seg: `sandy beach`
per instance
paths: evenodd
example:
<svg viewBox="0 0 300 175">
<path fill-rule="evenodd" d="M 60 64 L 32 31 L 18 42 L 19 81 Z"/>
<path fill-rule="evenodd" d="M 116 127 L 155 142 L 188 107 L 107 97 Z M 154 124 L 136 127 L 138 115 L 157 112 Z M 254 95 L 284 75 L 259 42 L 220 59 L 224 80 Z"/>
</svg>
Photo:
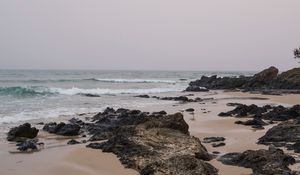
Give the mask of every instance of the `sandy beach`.
<svg viewBox="0 0 300 175">
<path fill-rule="evenodd" d="M 182 111 L 188 108 L 195 108 L 194 114 L 183 112 L 185 120 L 189 126 L 190 134 L 201 139 L 211 136 L 221 136 L 226 138 L 226 145 L 222 147 L 214 148 L 209 144 L 203 143 L 209 152 L 219 151 L 221 155 L 230 152 L 241 152 L 249 149 L 256 150 L 262 148 L 266 148 L 266 146 L 256 144 L 258 138 L 264 135 L 265 133 L 272 125 L 267 126 L 265 130 L 254 130 L 246 126 L 233 124 L 237 118 L 228 118 L 218 117 L 218 113 L 227 111 L 233 108 L 225 105 L 230 102 L 237 103 L 264 105 L 267 104 L 281 104 L 287 106 L 300 103 L 300 95 L 289 95 L 275 96 L 263 95 L 235 92 L 212 91 L 207 93 L 205 92 L 194 93 L 193 97 L 210 98 L 214 98 L 214 100 L 210 100 L 204 103 L 175 103 L 168 105 L 154 105 L 150 107 L 142 108 L 140 110 L 150 112 L 164 110 L 169 113 L 173 113 Z M 1 155 L 0 174 L 10 175 L 29 174 L 36 175 L 41 174 L 45 175 L 50 174 L 64 175 L 68 174 L 77 175 L 92 175 L 97 174 L 108 175 L 112 174 L 133 175 L 138 174 L 136 171 L 124 168 L 115 155 L 108 153 L 102 153 L 102 151 L 85 148 L 85 144 L 73 145 L 67 145 L 66 142 L 71 138 L 60 137 L 42 132 L 39 135 L 39 139 L 46 143 L 46 147 L 39 152 L 23 154 L 19 153 L 9 153 L 14 151 L 15 146 L 6 142 L 1 142 L 0 157 Z M 218 169 L 220 175 L 242 175 L 251 174 L 251 169 L 225 165 L 214 159 L 210 163 Z M 191 94 L 192 93 L 166 93 L 162 94 L 155 94 L 159 96 L 175 96 Z M 291 168 L 296 170 L 300 170 L 300 166 L 296 165 Z"/>
</svg>

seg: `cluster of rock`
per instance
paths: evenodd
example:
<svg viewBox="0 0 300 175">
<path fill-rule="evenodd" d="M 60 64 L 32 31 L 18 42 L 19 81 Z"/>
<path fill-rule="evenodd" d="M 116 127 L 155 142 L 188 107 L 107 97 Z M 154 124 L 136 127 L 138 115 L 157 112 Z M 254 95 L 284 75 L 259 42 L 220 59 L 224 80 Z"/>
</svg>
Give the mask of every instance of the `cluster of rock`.
<svg viewBox="0 0 300 175">
<path fill-rule="evenodd" d="M 252 119 L 245 122 L 241 121 L 237 121 L 236 123 L 238 124 L 251 125 L 255 127 L 261 127 L 265 125 L 267 125 L 268 124 L 262 120 L 268 120 L 272 123 L 274 121 L 285 121 L 291 119 L 297 119 L 300 115 L 300 105 L 295 105 L 292 107 L 288 108 L 280 105 L 278 106 L 273 106 L 267 105 L 260 107 L 254 104 L 247 106 L 249 105 L 240 104 L 236 104 L 237 106 L 236 108 L 230 111 L 226 112 L 222 112 L 218 115 L 224 117 L 233 116 L 231 117 L 242 118 L 252 118 Z"/>
<path fill-rule="evenodd" d="M 223 164 L 237 166 L 248 168 L 251 168 L 253 172 L 253 175 L 295 175 L 298 173 L 296 172 L 291 171 L 291 169 L 287 166 L 292 165 L 296 162 L 294 158 L 284 153 L 283 150 L 270 146 L 268 150 L 263 149 L 257 150 L 248 150 L 244 152 L 240 153 L 229 153 L 222 156 L 217 160 L 221 161 Z"/>
<path fill-rule="evenodd" d="M 168 115 L 163 111 L 150 114 L 136 110 L 119 109 L 115 110 L 109 108 L 93 117 L 94 123 L 86 126 L 87 130 L 93 135 L 91 139 L 94 140 L 107 140 L 100 143 L 92 143 L 86 146 L 95 149 L 101 149 L 105 152 L 111 152 L 117 155 L 125 166 L 136 170 L 145 175 L 156 174 L 203 174 L 212 175 L 217 174 L 217 170 L 205 161 L 212 159 L 198 138 L 193 137 L 189 135 L 188 126 L 180 112 L 172 115 Z"/>
<path fill-rule="evenodd" d="M 197 97 L 193 99 L 192 98 L 188 98 L 187 96 L 169 97 L 165 97 L 151 96 L 151 97 L 148 95 L 139 95 L 134 97 L 145 98 L 154 98 L 160 100 L 176 101 L 181 102 L 187 103 L 188 102 L 201 102 L 209 100 L 213 100 L 213 98 L 201 98 Z"/>
<path fill-rule="evenodd" d="M 300 90 L 300 68 L 295 68 L 282 73 L 278 75 L 278 69 L 274 67 L 269 68 L 264 70 L 258 73 L 253 76 L 227 77 L 220 78 L 215 75 L 210 77 L 203 76 L 198 80 L 190 82 L 188 87 L 185 91 L 197 91 L 197 89 L 205 88 L 210 89 L 242 89 L 246 91 L 262 91 L 266 93 L 272 94 L 272 90 L 284 89 L 293 90 Z"/>
<path fill-rule="evenodd" d="M 36 151 L 38 150 L 38 146 L 44 144 L 42 143 L 38 143 L 38 140 L 34 138 L 36 138 L 37 137 L 39 130 L 34 127 L 31 127 L 31 124 L 27 123 L 25 123 L 17 127 L 11 128 L 7 135 L 7 140 L 13 142 L 17 142 L 16 147 L 17 145 L 17 149 L 21 151 L 25 151 L 29 150 L 32 151 Z"/>
<path fill-rule="evenodd" d="M 212 143 L 212 147 L 219 147 L 224 146 L 226 145 L 224 141 L 225 141 L 225 138 L 223 137 L 206 137 L 203 139 L 203 143 Z"/>
<path fill-rule="evenodd" d="M 272 144 L 275 146 L 281 147 L 284 146 L 290 150 L 294 150 L 296 152 L 300 152 L 300 105 L 295 105 L 291 107 L 285 107 L 280 105 L 278 106 L 272 106 L 268 105 L 261 107 L 257 107 L 259 106 L 253 104 L 248 106 L 241 104 L 234 104 L 238 106 L 231 111 L 227 112 L 223 112 L 218 115 L 223 117 L 230 116 L 240 118 L 251 118 L 250 120 L 244 121 L 238 121 L 234 123 L 238 124 L 249 125 L 257 129 L 263 129 L 263 126 L 276 122 L 282 122 L 268 130 L 264 136 L 259 139 L 258 143 L 268 145 Z"/>
<path fill-rule="evenodd" d="M 212 158 L 198 138 L 191 136 L 188 131 L 189 127 L 185 121 L 181 113 L 169 115 L 164 111 L 149 113 L 136 110 L 130 110 L 121 108 L 116 110 L 112 108 L 108 108 L 103 112 L 99 113 L 91 118 L 91 122 L 84 122 L 78 119 L 72 119 L 67 123 L 56 123 L 52 122 L 44 125 L 43 130 L 50 133 L 66 136 L 72 136 L 86 133 L 90 136 L 87 147 L 95 149 L 100 149 L 105 152 L 110 152 L 116 154 L 124 166 L 137 170 L 141 174 L 146 175 L 191 174 L 217 175 L 219 171 L 207 162 Z M 37 136 L 37 131 L 33 135 L 19 134 L 19 131 L 24 131 L 24 126 L 15 127 L 9 132 L 8 139 L 13 140 L 18 137 L 33 138 Z M 25 139 L 26 141 L 19 144 L 20 150 L 34 149 L 39 143 L 34 141 Z M 77 144 L 81 142 L 75 140 L 70 140 L 67 144 Z M 34 130 L 36 129 L 25 123 L 26 130 Z"/>
</svg>

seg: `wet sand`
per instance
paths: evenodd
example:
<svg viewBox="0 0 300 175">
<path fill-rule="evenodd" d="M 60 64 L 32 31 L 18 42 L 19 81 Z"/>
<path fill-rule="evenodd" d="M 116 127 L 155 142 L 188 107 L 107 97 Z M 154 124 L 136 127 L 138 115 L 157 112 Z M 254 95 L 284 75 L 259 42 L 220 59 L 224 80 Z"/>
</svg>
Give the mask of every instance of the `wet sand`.
<svg viewBox="0 0 300 175">
<path fill-rule="evenodd" d="M 196 93 L 188 98 L 202 97 L 203 98 L 213 98 L 216 100 L 210 100 L 204 103 L 187 103 L 183 104 L 177 103 L 166 105 L 156 105 L 139 109 L 150 112 L 164 110 L 170 113 L 178 112 L 188 108 L 195 108 L 194 114 L 184 112 L 185 120 L 189 124 L 191 135 L 198 137 L 202 140 L 204 137 L 215 136 L 221 136 L 226 138 L 226 146 L 214 148 L 209 144 L 203 143 L 209 152 L 218 151 L 222 154 L 230 152 L 239 152 L 251 149 L 255 150 L 268 147 L 256 144 L 258 138 L 262 136 L 272 126 L 268 126 L 265 130 L 254 130 L 247 126 L 233 124 L 238 119 L 232 118 L 226 118 L 218 117 L 218 113 L 227 111 L 235 108 L 226 106 L 227 103 L 232 102 L 261 105 L 270 104 L 280 104 L 287 105 L 300 104 L 300 95 L 292 95 L 274 96 L 233 92 L 214 91 L 207 93 Z M 136 171 L 124 168 L 115 155 L 107 153 L 103 153 L 99 150 L 85 148 L 85 144 L 75 145 L 65 145 L 69 139 L 60 138 L 42 133 L 40 137 L 46 144 L 46 148 L 37 153 L 27 154 L 11 154 L 7 151 L 14 149 L 14 145 L 9 145 L 6 143 L 1 142 L 0 147 L 0 174 L 11 175 L 27 174 L 36 175 L 50 175 L 54 174 L 59 175 L 92 175 L 96 174 L 107 175 L 116 174 L 129 175 L 134 175 L 138 174 Z M 215 159 L 209 162 L 218 169 L 220 175 L 244 175 L 251 174 L 251 169 L 224 165 Z M 154 94 L 160 96 L 177 96 L 192 93 L 167 93 L 165 94 Z M 270 98 L 262 100 L 252 97 L 257 97 Z M 292 169 L 299 169 L 297 163 Z"/>
</svg>

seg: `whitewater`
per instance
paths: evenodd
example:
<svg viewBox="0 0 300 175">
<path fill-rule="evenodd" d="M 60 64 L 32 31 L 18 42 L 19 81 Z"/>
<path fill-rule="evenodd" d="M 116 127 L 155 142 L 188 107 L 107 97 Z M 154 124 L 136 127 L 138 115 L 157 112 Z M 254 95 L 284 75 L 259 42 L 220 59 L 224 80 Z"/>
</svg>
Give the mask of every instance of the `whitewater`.
<svg viewBox="0 0 300 175">
<path fill-rule="evenodd" d="M 162 101 L 150 98 L 151 99 L 136 98 L 135 96 L 141 94 L 154 94 L 170 92 L 178 92 L 184 90 L 187 86 L 189 81 L 195 80 L 203 75 L 210 76 L 208 75 L 231 76 L 250 75 L 252 72 L 214 72 L 192 71 L 107 71 L 85 70 L 0 70 L 0 132 L 2 127 L 21 122 L 36 120 L 37 121 L 46 121 L 50 118 L 55 118 L 63 116 L 75 117 L 80 114 L 100 112 L 107 107 L 142 107 L 156 104 L 173 103 L 169 101 Z"/>
</svg>

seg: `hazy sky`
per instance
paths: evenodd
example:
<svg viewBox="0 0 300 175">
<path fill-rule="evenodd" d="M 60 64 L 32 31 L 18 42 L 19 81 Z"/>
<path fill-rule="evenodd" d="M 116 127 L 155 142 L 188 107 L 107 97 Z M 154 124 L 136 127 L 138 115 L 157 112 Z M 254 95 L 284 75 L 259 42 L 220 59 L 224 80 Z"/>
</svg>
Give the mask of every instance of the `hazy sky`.
<svg viewBox="0 0 300 175">
<path fill-rule="evenodd" d="M 284 70 L 300 65 L 293 59 L 292 50 L 300 45 L 300 0 L 294 0 L 193 0 L 45 0 L 0 0 L 0 69 L 97 69 L 182 70 L 257 70 L 274 65 Z"/>
</svg>

